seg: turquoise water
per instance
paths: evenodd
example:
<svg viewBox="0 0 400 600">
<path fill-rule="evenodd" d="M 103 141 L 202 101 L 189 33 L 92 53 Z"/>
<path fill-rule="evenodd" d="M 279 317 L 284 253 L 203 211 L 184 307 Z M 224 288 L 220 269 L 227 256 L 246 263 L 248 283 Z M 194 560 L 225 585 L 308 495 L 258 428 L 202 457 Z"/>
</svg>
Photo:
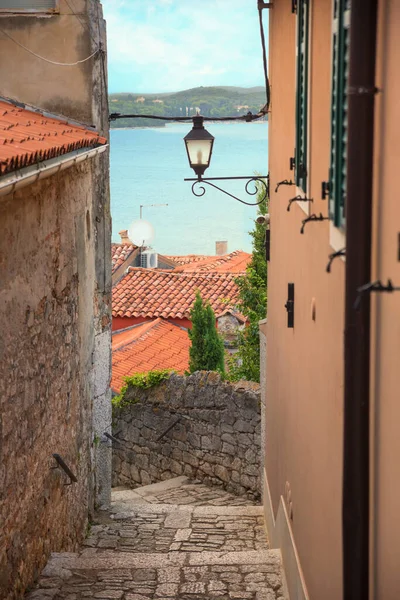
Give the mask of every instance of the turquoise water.
<svg viewBox="0 0 400 600">
<path fill-rule="evenodd" d="M 160 203 L 168 207 L 143 207 L 143 218 L 151 222 L 155 229 L 154 250 L 163 254 L 215 253 L 215 240 L 228 240 L 228 251 L 239 249 L 251 251 L 251 243 L 248 231 L 252 229 L 256 211 L 255 207 L 248 207 L 209 187 L 200 199 L 191 193 L 191 184 L 183 179 L 195 176 L 189 167 L 182 137 L 190 130 L 190 124 L 171 124 L 164 128 L 111 130 L 111 207 L 113 223 L 113 241 L 119 241 L 118 231 L 128 228 L 132 221 L 139 218 L 140 205 Z M 267 142 L 267 123 L 211 124 L 206 127 L 215 137 L 211 166 L 206 172 L 208 177 L 252 175 L 257 172 L 266 176 L 268 169 Z M 253 201 L 253 197 L 245 195 L 243 182 L 227 181 L 215 183 L 247 201 Z"/>
</svg>

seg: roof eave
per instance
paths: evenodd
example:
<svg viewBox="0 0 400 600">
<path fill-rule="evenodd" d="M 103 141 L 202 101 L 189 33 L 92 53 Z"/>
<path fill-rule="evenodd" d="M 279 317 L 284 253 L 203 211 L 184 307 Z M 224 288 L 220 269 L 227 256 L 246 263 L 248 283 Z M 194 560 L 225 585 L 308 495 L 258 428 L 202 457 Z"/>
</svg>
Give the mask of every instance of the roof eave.
<svg viewBox="0 0 400 600">
<path fill-rule="evenodd" d="M 40 179 L 44 179 L 59 172 L 86 160 L 94 157 L 102 153 L 108 148 L 108 144 L 104 144 L 99 146 L 77 150 L 42 162 L 10 173 L 0 177 L 0 197 L 5 196 L 21 188 L 32 184 Z"/>
</svg>

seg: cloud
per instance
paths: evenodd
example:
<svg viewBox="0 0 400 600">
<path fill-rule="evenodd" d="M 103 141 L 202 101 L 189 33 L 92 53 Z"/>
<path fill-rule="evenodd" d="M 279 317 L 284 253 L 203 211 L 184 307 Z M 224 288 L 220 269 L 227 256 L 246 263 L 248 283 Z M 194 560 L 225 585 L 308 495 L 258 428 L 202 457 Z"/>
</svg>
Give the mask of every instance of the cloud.
<svg viewBox="0 0 400 600">
<path fill-rule="evenodd" d="M 171 91 L 204 85 L 257 85 L 263 82 L 261 49 L 258 27 L 258 16 L 256 7 L 240 0 L 205 0 L 201 3 L 188 2 L 184 0 L 158 0 L 157 4 L 142 0 L 129 1 L 121 0 L 102 0 L 107 24 L 110 91 Z"/>
</svg>

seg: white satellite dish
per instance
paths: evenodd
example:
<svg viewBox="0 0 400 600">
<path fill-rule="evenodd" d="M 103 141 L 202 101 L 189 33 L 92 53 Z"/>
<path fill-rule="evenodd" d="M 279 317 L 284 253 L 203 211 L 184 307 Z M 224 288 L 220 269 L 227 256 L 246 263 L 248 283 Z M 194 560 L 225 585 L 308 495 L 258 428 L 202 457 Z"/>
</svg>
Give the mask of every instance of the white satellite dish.
<svg viewBox="0 0 400 600">
<path fill-rule="evenodd" d="M 155 236 L 154 228 L 151 223 L 142 219 L 139 219 L 132 222 L 128 230 L 128 234 L 129 238 L 135 246 L 141 247 L 150 245 L 153 240 Z"/>
</svg>

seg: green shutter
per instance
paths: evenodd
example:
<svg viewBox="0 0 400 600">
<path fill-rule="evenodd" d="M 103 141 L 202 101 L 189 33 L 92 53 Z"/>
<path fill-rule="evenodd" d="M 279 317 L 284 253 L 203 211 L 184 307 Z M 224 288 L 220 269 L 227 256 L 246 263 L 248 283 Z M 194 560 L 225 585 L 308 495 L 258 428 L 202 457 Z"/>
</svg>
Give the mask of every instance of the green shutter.
<svg viewBox="0 0 400 600">
<path fill-rule="evenodd" d="M 297 69 L 296 104 L 296 139 L 295 162 L 295 176 L 296 184 L 306 193 L 307 179 L 307 142 L 308 112 L 308 56 L 309 34 L 309 0 L 298 0 L 297 9 Z"/>
<path fill-rule="evenodd" d="M 329 189 L 329 207 L 330 217 L 334 222 L 335 226 L 344 228 L 345 224 L 345 208 L 347 164 L 347 124 L 348 116 L 347 87 L 349 67 L 349 37 L 350 15 L 350 0 L 334 0 L 332 55 L 332 81 L 331 104 L 331 143 Z"/>
</svg>

